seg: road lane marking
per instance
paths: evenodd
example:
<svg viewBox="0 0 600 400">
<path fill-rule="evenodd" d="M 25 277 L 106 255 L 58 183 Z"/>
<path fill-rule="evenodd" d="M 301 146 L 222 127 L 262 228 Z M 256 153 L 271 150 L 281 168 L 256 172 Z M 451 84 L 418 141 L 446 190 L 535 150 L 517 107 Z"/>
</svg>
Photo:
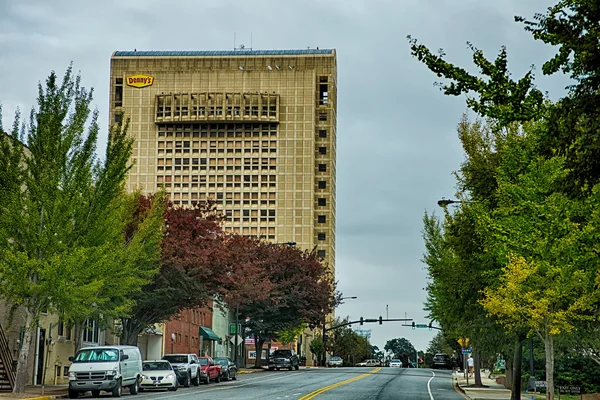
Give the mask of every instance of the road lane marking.
<svg viewBox="0 0 600 400">
<path fill-rule="evenodd" d="M 168 394 L 160 398 L 169 399 L 188 395 L 193 394 L 200 394 L 220 390 L 229 390 L 241 387 L 250 385 L 256 382 L 248 382 L 250 383 L 245 383 L 238 385 L 233 384 L 226 386 L 221 386 L 208 389 L 204 390 L 194 391 L 186 391 L 182 393 L 174 394 L 170 395 Z M 263 382 L 277 380 L 285 378 L 288 374 L 269 379 L 264 379 L 259 382 Z M 295 374 L 303 374 L 303 372 L 299 372 Z M 253 381 L 258 378 L 252 378 Z M 251 380 L 247 379 L 241 382 Z"/>
<path fill-rule="evenodd" d="M 381 370 L 381 368 L 377 368 L 365 374 L 356 376 L 352 378 L 318 389 L 299 398 L 298 400 L 310 400 L 319 395 L 325 392 L 338 387 L 358 380 L 364 378 Z"/>
<path fill-rule="evenodd" d="M 428 380 L 427 387 L 429 393 L 430 399 L 430 400 L 434 400 L 434 398 L 431 391 L 431 387 L 430 385 L 431 381 L 435 378 L 435 372 L 431 371 L 431 373 L 434 375 Z"/>
</svg>

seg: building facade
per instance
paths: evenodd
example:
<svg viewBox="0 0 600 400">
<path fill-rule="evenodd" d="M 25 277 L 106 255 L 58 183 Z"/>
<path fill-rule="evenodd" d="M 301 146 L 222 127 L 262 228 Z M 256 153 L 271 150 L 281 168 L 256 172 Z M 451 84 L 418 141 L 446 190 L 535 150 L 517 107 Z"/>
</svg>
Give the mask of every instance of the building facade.
<svg viewBox="0 0 600 400">
<path fill-rule="evenodd" d="M 130 120 L 128 133 L 135 138 L 133 154 L 135 163 L 128 177 L 128 191 L 140 189 L 148 194 L 164 187 L 175 204 L 186 205 L 213 199 L 226 217 L 225 230 L 243 235 L 263 238 L 273 242 L 294 242 L 302 249 L 316 249 L 334 274 L 335 264 L 335 228 L 337 67 L 335 50 L 239 50 L 229 51 L 117 51 L 111 56 L 110 107 L 113 122 L 124 116 Z M 165 346 L 171 345 L 167 334 Z"/>
</svg>

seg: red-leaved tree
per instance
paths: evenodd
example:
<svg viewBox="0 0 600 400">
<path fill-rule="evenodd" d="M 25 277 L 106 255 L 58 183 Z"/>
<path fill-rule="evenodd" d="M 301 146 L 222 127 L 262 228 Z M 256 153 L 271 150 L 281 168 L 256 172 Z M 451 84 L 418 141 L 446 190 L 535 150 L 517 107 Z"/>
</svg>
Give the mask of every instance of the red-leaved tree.
<svg viewBox="0 0 600 400">
<path fill-rule="evenodd" d="M 167 320 L 184 309 L 207 306 L 214 297 L 227 298 L 234 291 L 240 291 L 240 296 L 252 301 L 251 292 L 245 288 L 249 285 L 259 288 L 263 281 L 258 276 L 259 270 L 255 261 L 249 261 L 243 256 L 250 251 L 240 251 L 248 247 L 248 240 L 235 235 L 226 234 L 221 227 L 221 215 L 212 203 L 203 203 L 187 208 L 177 207 L 169 202 L 165 215 L 165 233 L 162 245 L 162 252 L 160 270 L 153 281 L 136 297 L 136 303 L 130 317 L 122 320 L 121 343 L 136 345 L 139 333 L 153 324 Z M 263 295 L 260 289 L 256 294 Z"/>
<path fill-rule="evenodd" d="M 302 323 L 319 323 L 323 320 L 325 315 L 330 313 L 339 301 L 340 295 L 336 291 L 336 284 L 333 275 L 327 267 L 317 256 L 316 251 L 305 251 L 286 245 L 278 245 L 255 241 L 254 251 L 256 259 L 269 281 L 263 298 L 243 304 L 239 310 L 240 314 L 247 319 L 244 324 L 254 338 L 257 352 L 255 367 L 260 367 L 262 363 L 261 356 L 265 340 L 276 337 L 277 333 L 291 328 L 296 328 Z"/>
</svg>

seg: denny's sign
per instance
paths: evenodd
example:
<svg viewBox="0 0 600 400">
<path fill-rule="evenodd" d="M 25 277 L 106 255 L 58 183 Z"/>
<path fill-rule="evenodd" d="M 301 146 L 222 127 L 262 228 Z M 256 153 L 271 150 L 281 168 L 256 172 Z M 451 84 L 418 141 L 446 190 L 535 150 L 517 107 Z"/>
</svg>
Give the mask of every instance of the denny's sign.
<svg viewBox="0 0 600 400">
<path fill-rule="evenodd" d="M 130 86 L 140 88 L 153 85 L 154 77 L 146 75 L 136 74 L 138 75 L 127 76 L 126 78 L 126 82 L 128 86 Z"/>
</svg>

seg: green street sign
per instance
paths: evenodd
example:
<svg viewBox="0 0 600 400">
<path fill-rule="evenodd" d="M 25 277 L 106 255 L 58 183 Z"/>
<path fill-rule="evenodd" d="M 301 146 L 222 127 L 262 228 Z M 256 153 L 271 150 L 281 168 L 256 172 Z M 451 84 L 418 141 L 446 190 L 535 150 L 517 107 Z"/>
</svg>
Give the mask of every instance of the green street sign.
<svg viewBox="0 0 600 400">
<path fill-rule="evenodd" d="M 229 335 L 235 335 L 239 333 L 239 326 L 238 324 L 238 329 L 236 329 L 236 324 L 234 323 L 230 323 L 229 326 Z"/>
<path fill-rule="evenodd" d="M 416 327 L 419 328 L 428 328 L 428 325 L 424 324 L 416 324 Z"/>
</svg>

